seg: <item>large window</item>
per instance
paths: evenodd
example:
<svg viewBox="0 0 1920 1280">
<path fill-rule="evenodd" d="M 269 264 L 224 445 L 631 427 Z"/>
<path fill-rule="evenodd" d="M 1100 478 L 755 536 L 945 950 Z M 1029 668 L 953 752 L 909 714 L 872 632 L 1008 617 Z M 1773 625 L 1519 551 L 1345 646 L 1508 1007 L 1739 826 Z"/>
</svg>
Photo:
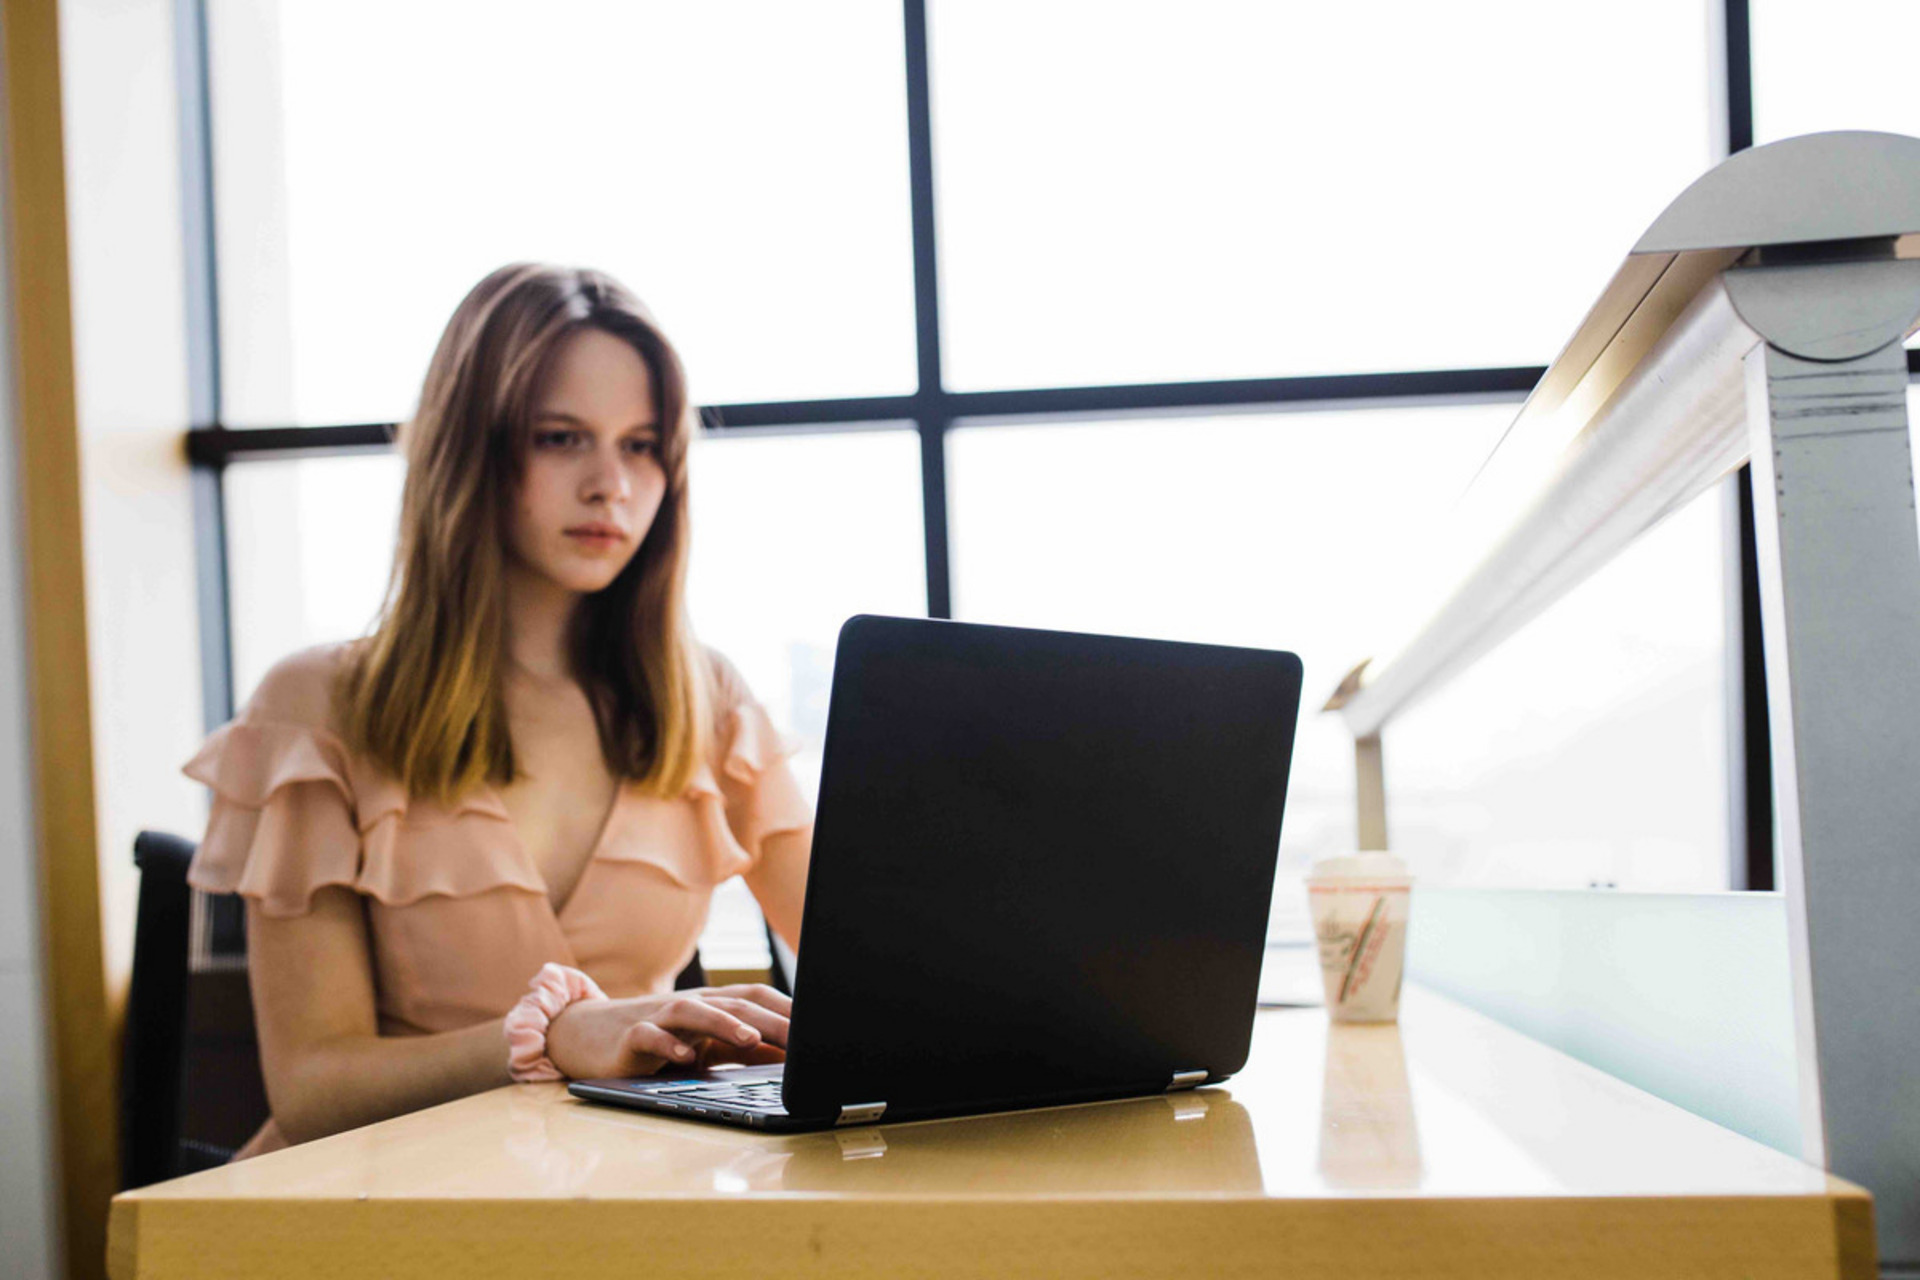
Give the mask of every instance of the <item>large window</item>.
<svg viewBox="0 0 1920 1280">
<path fill-rule="evenodd" d="M 439 327 L 467 288 L 501 262 L 532 259 L 595 264 L 632 284 L 684 349 L 697 393 L 707 403 L 908 392 L 914 387 L 913 302 L 899 5 L 883 0 L 708 5 L 595 0 L 535 7 L 506 0 L 209 0 L 224 419 L 229 426 L 386 422 L 408 414 Z"/>
<path fill-rule="evenodd" d="M 1602 10 L 1484 0 L 1451 7 L 879 0 L 819 6 L 602 1 L 543 7 L 422 0 L 205 0 L 212 244 L 203 286 L 219 306 L 205 343 L 218 420 L 193 434 L 195 457 L 223 477 L 208 574 L 229 584 L 230 610 L 208 616 L 212 645 L 229 640 L 235 694 L 288 649 L 363 631 L 386 584 L 400 469 L 376 427 L 407 415 L 441 324 L 466 287 L 504 260 L 590 262 L 634 285 L 680 344 L 711 426 L 694 453 L 694 621 L 807 747 L 800 773 L 813 784 L 835 631 L 852 612 L 907 613 L 1292 648 L 1306 660 L 1308 688 L 1284 851 L 1289 867 L 1353 843 L 1351 741 L 1319 704 L 1420 586 L 1416 557 L 1630 244 L 1737 128 L 1716 116 L 1720 0 L 1634 0 Z M 1573 601 L 1490 660 L 1490 686 L 1460 685 L 1388 738 L 1398 831 L 1429 872 L 1498 881 L 1708 883 L 1725 864 L 1721 523 L 1689 511 Z M 1665 698 L 1661 791 L 1630 814 L 1605 800 L 1638 762 L 1643 702 Z M 723 910 L 710 961 L 751 960 L 753 930 Z M 1556 804 L 1513 815 L 1511 792 L 1554 769 Z M 1550 709 L 1550 728 L 1507 721 L 1518 705 Z"/>
<path fill-rule="evenodd" d="M 1756 144 L 1807 133 L 1832 130 L 1874 130 L 1920 135 L 1920 107 L 1911 90 L 1912 52 L 1920 38 L 1920 9 L 1904 0 L 1823 0 L 1817 5 L 1798 0 L 1750 0 L 1752 34 L 1753 131 Z"/>
<path fill-rule="evenodd" d="M 1728 567 L 1722 545 L 1726 495 L 1716 489 L 1701 496 L 1633 543 L 1604 568 L 1455 679 L 1391 723 L 1383 737 L 1393 848 L 1444 882 L 1559 888 L 1598 886 L 1694 892 L 1728 887 L 1726 596 Z"/>
<path fill-rule="evenodd" d="M 1358 410 L 961 428 L 950 441 L 956 616 L 965 620 L 1125 634 L 1292 650 L 1301 656 L 1306 683 L 1284 822 L 1281 870 L 1288 889 L 1275 895 L 1275 930 L 1304 928 L 1304 896 L 1295 883 L 1312 859 L 1353 848 L 1353 741 L 1339 718 L 1318 711 L 1339 677 L 1377 642 L 1409 587 L 1406 541 L 1446 518 L 1447 509 L 1512 415 L 1511 405 Z"/>
<path fill-rule="evenodd" d="M 1673 0 L 1620 0 L 1603 6 L 1501 2 L 1375 5 L 959 0 L 933 5 L 932 45 L 946 366 L 955 389 L 1547 364 L 1640 232 L 1711 159 L 1707 7 Z"/>
</svg>

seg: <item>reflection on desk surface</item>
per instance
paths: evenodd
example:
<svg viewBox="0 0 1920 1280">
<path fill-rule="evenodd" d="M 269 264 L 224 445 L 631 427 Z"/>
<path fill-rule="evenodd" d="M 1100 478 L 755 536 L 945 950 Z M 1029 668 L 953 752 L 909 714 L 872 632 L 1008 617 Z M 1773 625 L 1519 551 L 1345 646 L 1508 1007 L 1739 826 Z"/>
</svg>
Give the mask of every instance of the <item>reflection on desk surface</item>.
<svg viewBox="0 0 1920 1280">
<path fill-rule="evenodd" d="M 1148 1192 L 1162 1187 L 1168 1168 L 1185 1169 L 1216 1191 L 1258 1194 L 1263 1184 L 1247 1111 L 1222 1090 L 1210 1090 L 1075 1106 L 769 1138 L 736 1130 L 703 1127 L 684 1137 L 709 1149 L 714 1190 L 849 1193 L 925 1192 L 999 1194 L 1012 1191 L 1066 1194 Z M 549 1126 L 626 1124 L 629 1114 L 582 1106 L 553 1117 Z M 673 1176 L 684 1187 L 691 1170 L 683 1167 Z"/>
<path fill-rule="evenodd" d="M 1125 1101 L 799 1135 L 768 1135 L 602 1107 L 569 1098 L 559 1084 L 515 1086 L 144 1190 L 139 1199 L 260 1197 L 374 1199 L 814 1195 L 986 1197 L 1110 1194 L 1224 1198 L 1824 1194 L 1831 1186 L 1823 1173 L 1652 1097 L 1432 994 L 1409 989 L 1400 1026 L 1332 1026 L 1321 1009 L 1261 1011 L 1247 1068 L 1222 1087 Z"/>
<path fill-rule="evenodd" d="M 1400 1029 L 1396 1024 L 1366 1025 L 1329 1025 L 1326 1041 L 1318 1167 L 1330 1187 L 1385 1190 L 1418 1187 L 1422 1173 L 1418 1133 Z"/>
</svg>

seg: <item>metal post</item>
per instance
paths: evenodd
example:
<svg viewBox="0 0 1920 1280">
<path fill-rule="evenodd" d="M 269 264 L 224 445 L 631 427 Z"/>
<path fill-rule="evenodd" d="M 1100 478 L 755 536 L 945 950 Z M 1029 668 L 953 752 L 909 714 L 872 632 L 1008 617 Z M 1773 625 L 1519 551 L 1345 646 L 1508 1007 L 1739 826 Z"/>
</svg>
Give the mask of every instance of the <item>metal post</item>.
<svg viewBox="0 0 1920 1280">
<path fill-rule="evenodd" d="M 1920 924 L 1920 560 L 1906 407 L 1907 363 L 1901 340 L 1920 308 L 1920 263 L 1887 256 L 1875 261 L 1819 262 L 1728 271 L 1726 287 L 1741 316 L 1767 340 L 1745 359 L 1761 597 L 1782 876 L 1789 910 L 1805 1156 L 1874 1193 L 1882 1262 L 1894 1270 L 1920 1264 Z"/>
<path fill-rule="evenodd" d="M 917 375 L 914 415 L 921 446 L 922 497 L 928 617 L 953 617 L 947 493 L 946 438 L 951 422 L 943 383 L 931 107 L 930 64 L 926 0 L 903 0 L 903 32 L 905 40 L 910 192 L 914 268 Z"/>
<path fill-rule="evenodd" d="M 181 203 L 190 425 L 193 430 L 219 432 L 222 417 L 218 303 L 206 0 L 177 0 L 175 7 L 175 70 L 180 108 Z M 234 710 L 231 621 L 222 466 L 195 463 L 191 478 L 200 637 L 203 726 L 209 732 L 232 717 Z"/>
<path fill-rule="evenodd" d="M 1355 738 L 1358 849 L 1367 851 L 1388 849 L 1383 762 L 1381 739 L 1377 733 Z"/>
</svg>

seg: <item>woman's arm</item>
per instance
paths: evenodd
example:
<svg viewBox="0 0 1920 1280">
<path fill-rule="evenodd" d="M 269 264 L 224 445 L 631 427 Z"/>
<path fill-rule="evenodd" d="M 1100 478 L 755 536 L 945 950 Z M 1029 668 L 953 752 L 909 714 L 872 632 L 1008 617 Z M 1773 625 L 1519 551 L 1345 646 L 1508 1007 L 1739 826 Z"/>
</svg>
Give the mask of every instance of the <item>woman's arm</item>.
<svg viewBox="0 0 1920 1280">
<path fill-rule="evenodd" d="M 266 916 L 253 901 L 248 903 L 249 968 L 265 1085 L 275 1123 L 291 1143 L 305 1141 L 510 1083 L 502 1018 L 458 1030 L 423 1036 L 380 1036 L 378 1029 L 374 983 L 363 910 L 357 895 L 342 886 L 316 890 L 308 913 L 292 917 Z M 741 987 L 618 1000 L 580 1002 L 561 1012 L 549 1029 L 549 1058 L 571 1076 L 651 1075 L 668 1062 L 754 1060 L 786 1044 L 788 1002 L 767 988 Z"/>
<path fill-rule="evenodd" d="M 776 933 L 797 953 L 813 831 L 812 825 L 800 829 L 777 831 L 763 838 L 760 860 L 744 878 L 760 905 L 763 914 Z"/>
<path fill-rule="evenodd" d="M 378 1032 L 374 984 L 364 912 L 358 896 L 346 887 L 330 886 L 315 891 L 308 914 L 290 917 L 267 916 L 254 901 L 247 904 L 249 974 L 267 1094 L 275 1122 L 290 1142 L 300 1142 L 509 1083 L 506 1045 L 500 1019 L 436 1035 L 381 1037 Z"/>
</svg>

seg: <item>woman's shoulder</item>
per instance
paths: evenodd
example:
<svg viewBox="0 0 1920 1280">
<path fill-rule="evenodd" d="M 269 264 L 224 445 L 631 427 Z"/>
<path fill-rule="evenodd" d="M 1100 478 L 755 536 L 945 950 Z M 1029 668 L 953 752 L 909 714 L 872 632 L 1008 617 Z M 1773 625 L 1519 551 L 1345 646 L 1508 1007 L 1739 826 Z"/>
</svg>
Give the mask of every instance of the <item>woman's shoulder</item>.
<svg viewBox="0 0 1920 1280">
<path fill-rule="evenodd" d="M 350 641 L 311 646 L 283 658 L 266 671 L 237 718 L 245 721 L 283 723 L 332 732 L 335 725 L 335 690 L 359 642 Z"/>
<path fill-rule="evenodd" d="M 317 889 L 336 884 L 362 892 L 362 826 L 380 814 L 381 793 L 368 787 L 365 775 L 333 729 L 332 692 L 352 645 L 321 645 L 292 654 L 270 667 L 236 717 L 212 733 L 182 771 L 214 793 L 207 828 L 188 871 L 188 883 L 210 893 L 237 893 L 260 901 L 268 916 L 304 915 Z"/>
</svg>

